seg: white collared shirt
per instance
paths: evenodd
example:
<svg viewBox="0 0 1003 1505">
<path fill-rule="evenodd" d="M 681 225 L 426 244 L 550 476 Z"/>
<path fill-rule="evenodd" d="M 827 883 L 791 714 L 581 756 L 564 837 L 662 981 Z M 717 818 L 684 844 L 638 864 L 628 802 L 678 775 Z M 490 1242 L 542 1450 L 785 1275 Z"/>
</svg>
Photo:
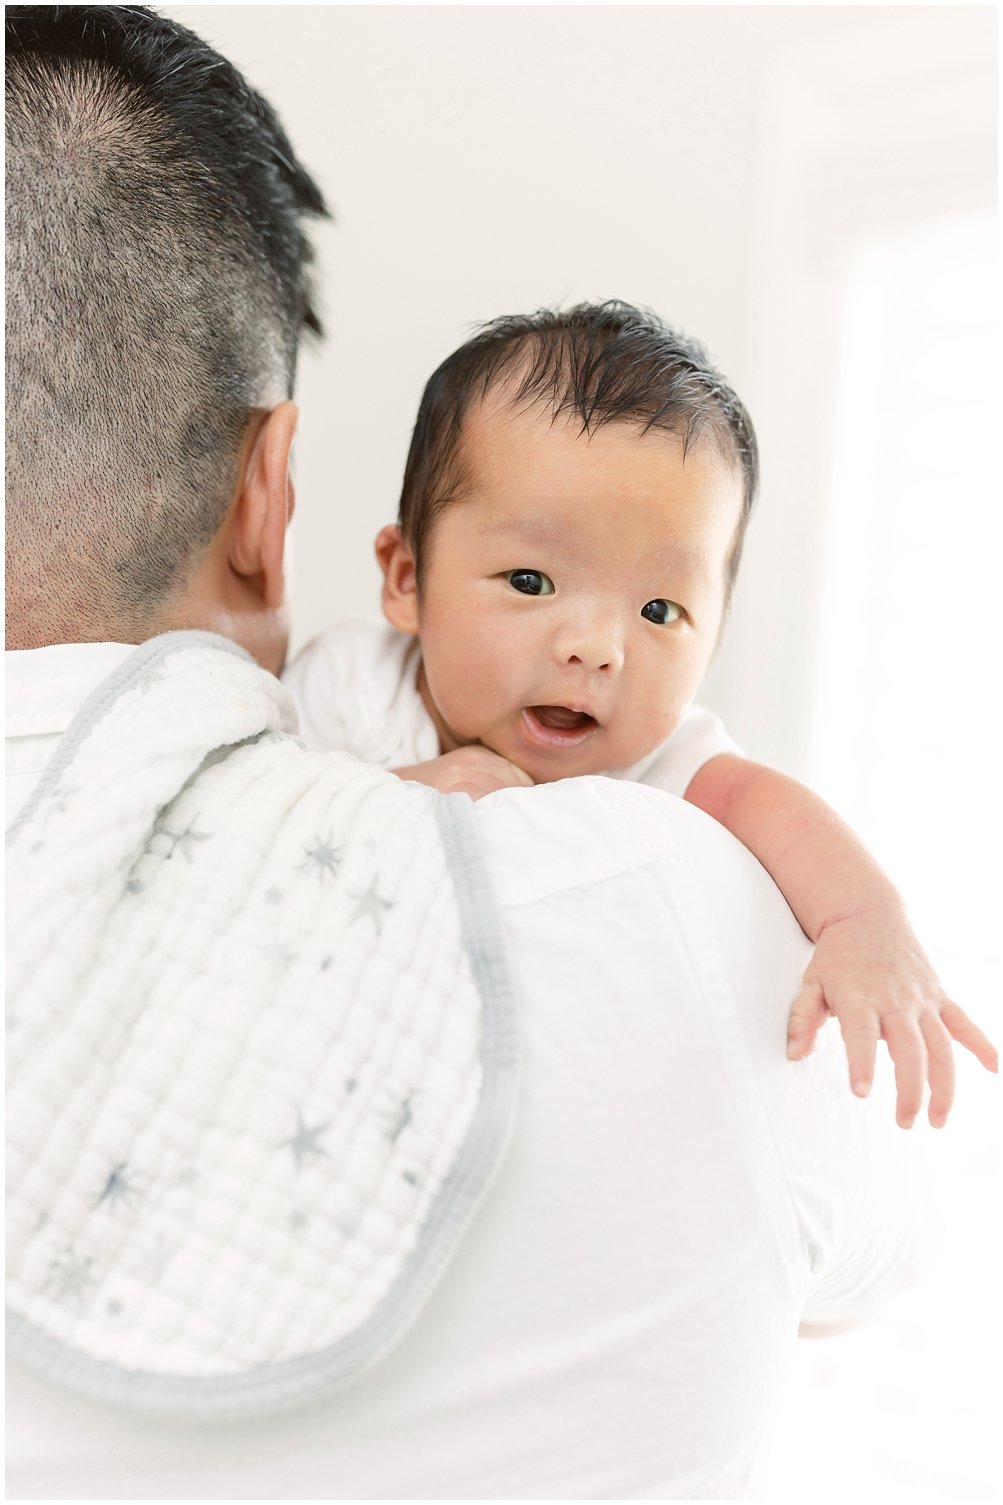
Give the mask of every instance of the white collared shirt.
<svg viewBox="0 0 1003 1505">
<path fill-rule="evenodd" d="M 114 643 L 79 643 L 5 652 L 6 828 L 11 824 L 34 787 L 74 715 L 88 695 L 134 651 L 133 645 Z"/>
<path fill-rule="evenodd" d="M 808 948 L 777 891 L 749 854 L 699 811 L 661 792 L 600 778 L 496 793 L 476 805 L 478 827 L 522 1000 L 524 1078 L 516 1132 L 497 1180 L 439 1287 L 399 1347 L 346 1391 L 287 1415 L 222 1426 L 170 1423 L 88 1403 L 15 1370 L 8 1381 L 8 1487 L 11 1498 L 447 1498 L 739 1498 L 762 1489 L 769 1440 L 801 1323 L 853 1323 L 912 1280 L 924 1247 L 922 1204 L 912 1185 L 921 1141 L 895 1130 L 888 1072 L 865 1103 L 850 1097 L 841 1040 L 831 1027 L 808 1062 L 793 1067 L 784 1057 L 785 1022 Z M 7 655 L 9 822 L 78 706 L 130 650 L 126 645 L 70 645 Z"/>
</svg>

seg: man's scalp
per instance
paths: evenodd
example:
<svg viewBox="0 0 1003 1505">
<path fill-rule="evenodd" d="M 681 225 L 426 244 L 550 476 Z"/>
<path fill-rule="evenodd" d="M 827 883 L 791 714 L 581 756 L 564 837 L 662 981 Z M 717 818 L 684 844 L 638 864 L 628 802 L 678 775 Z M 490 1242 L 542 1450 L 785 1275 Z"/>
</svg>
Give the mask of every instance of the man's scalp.
<svg viewBox="0 0 1003 1505">
<path fill-rule="evenodd" d="M 230 501 L 247 425 L 254 408 L 279 401 L 293 386 L 298 340 L 304 326 L 319 330 L 307 280 L 311 251 L 300 221 L 325 211 L 320 191 L 299 165 L 273 112 L 232 66 L 186 29 L 141 7 L 9 7 L 6 13 L 8 608 L 20 639 L 43 627 L 42 639 L 142 635 L 152 609 L 179 587 L 217 529 Z"/>
</svg>

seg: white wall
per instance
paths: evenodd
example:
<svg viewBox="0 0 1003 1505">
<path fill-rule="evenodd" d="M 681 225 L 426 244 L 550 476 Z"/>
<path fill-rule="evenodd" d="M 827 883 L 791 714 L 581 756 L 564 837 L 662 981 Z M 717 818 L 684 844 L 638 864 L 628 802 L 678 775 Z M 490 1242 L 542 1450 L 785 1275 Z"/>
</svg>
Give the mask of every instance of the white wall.
<svg viewBox="0 0 1003 1505">
<path fill-rule="evenodd" d="M 410 430 L 424 380 L 476 321 L 561 300 L 615 296 L 647 304 L 704 341 L 745 400 L 762 435 L 764 484 L 726 644 L 707 693 L 755 755 L 805 773 L 805 712 L 812 690 L 814 556 L 820 550 L 842 258 L 857 226 L 952 199 L 991 201 L 993 191 L 994 17 L 991 7 L 234 6 L 166 8 L 220 47 L 275 104 L 300 154 L 322 183 L 338 223 L 318 235 L 329 342 L 301 365 L 296 640 L 300 643 L 332 618 L 375 609 L 377 578 L 370 542 L 380 524 L 393 518 Z"/>
</svg>

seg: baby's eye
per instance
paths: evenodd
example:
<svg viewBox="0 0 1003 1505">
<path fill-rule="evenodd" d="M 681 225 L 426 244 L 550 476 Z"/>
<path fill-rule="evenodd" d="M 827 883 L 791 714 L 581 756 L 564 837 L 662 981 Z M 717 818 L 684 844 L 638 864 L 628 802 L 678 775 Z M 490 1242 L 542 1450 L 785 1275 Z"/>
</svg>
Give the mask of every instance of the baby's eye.
<svg viewBox="0 0 1003 1505">
<path fill-rule="evenodd" d="M 659 598 L 648 602 L 641 608 L 641 616 L 658 625 L 666 625 L 676 621 L 683 615 L 681 607 L 676 603 Z"/>
<path fill-rule="evenodd" d="M 506 577 L 514 589 L 522 593 L 534 596 L 543 596 L 555 594 L 555 586 L 548 576 L 538 571 L 523 569 L 517 569 L 506 573 Z"/>
</svg>

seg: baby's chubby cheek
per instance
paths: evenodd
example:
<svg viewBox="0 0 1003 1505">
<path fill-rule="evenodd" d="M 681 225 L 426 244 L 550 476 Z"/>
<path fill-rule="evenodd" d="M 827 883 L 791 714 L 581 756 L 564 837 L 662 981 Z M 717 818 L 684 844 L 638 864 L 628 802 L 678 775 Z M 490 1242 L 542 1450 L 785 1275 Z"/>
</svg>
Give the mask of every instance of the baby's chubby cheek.
<svg viewBox="0 0 1003 1505">
<path fill-rule="evenodd" d="M 490 702 L 490 690 L 486 695 L 484 678 L 466 667 L 437 664 L 423 659 L 418 679 L 419 693 L 437 728 L 442 751 L 451 751 L 461 746 L 480 741 L 492 721 L 492 710 L 498 710 Z"/>
<path fill-rule="evenodd" d="M 633 735 L 600 739 L 595 749 L 596 758 L 601 760 L 603 769 L 610 771 L 619 771 L 634 765 L 654 752 L 670 737 L 675 726 L 670 726 L 662 731 L 647 736 Z"/>
<path fill-rule="evenodd" d="M 615 748 L 618 767 L 625 767 L 642 759 L 664 743 L 677 728 L 685 710 L 685 704 L 675 695 L 654 693 L 619 706 L 609 729 L 609 741 Z"/>
</svg>

